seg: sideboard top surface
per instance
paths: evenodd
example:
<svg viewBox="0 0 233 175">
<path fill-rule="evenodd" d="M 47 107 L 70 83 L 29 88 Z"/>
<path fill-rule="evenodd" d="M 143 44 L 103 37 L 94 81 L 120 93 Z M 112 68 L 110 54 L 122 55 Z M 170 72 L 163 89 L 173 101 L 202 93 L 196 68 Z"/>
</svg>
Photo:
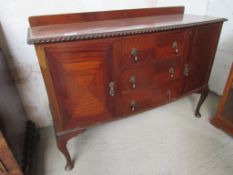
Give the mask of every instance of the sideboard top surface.
<svg viewBox="0 0 233 175">
<path fill-rule="evenodd" d="M 214 23 L 218 22 L 222 22 L 226 20 L 225 18 L 218 18 L 214 17 L 193 15 L 180 13 L 176 13 L 172 14 L 168 14 L 144 16 L 125 18 L 112 19 L 91 21 L 64 23 L 60 24 L 42 25 L 32 26 L 28 31 L 28 43 L 31 44 L 49 43 L 58 42 L 77 40 L 91 39 L 98 38 L 104 38 L 118 36 L 125 36 L 137 34 L 148 33 L 163 31 L 182 28 Z"/>
</svg>

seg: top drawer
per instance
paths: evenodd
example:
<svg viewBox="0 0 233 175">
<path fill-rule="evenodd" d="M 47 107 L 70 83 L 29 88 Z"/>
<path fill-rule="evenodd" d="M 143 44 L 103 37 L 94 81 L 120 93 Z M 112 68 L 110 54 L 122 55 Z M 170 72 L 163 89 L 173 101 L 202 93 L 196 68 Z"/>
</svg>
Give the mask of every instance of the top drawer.
<svg viewBox="0 0 233 175">
<path fill-rule="evenodd" d="M 133 66 L 139 65 L 137 64 L 141 63 L 145 63 L 151 61 L 154 57 L 155 59 L 156 51 L 155 53 L 156 43 L 156 35 L 154 34 L 149 34 L 151 35 L 140 36 L 136 36 L 128 37 L 122 40 L 122 48 L 123 56 L 121 60 L 121 67 L 123 68 Z"/>
<path fill-rule="evenodd" d="M 184 31 L 175 31 L 171 32 L 167 32 L 163 33 L 157 35 L 156 46 L 156 60 L 160 60 L 169 59 L 177 57 L 182 57 L 184 53 L 184 49 L 185 33 Z"/>
<path fill-rule="evenodd" d="M 166 32 L 146 35 L 144 36 L 136 36 L 128 37 L 122 40 L 122 52 L 123 56 L 121 62 L 121 67 L 124 68 L 129 67 L 136 66 L 140 64 L 147 63 L 153 61 L 158 61 L 166 59 L 169 59 L 182 56 L 184 52 L 184 45 L 185 31 L 173 31 L 169 32 Z"/>
</svg>

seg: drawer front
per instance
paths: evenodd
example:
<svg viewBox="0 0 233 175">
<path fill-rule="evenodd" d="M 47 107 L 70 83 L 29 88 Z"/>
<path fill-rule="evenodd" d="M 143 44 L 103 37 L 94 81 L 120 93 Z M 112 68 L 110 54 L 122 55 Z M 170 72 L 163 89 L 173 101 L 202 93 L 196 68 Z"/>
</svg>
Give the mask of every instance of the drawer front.
<svg viewBox="0 0 233 175">
<path fill-rule="evenodd" d="M 152 65 L 150 66 L 146 66 L 139 68 L 125 70 L 121 75 L 121 92 L 127 91 L 130 90 L 136 90 L 142 88 L 146 86 L 150 86 L 152 85 L 153 75 L 154 70 Z"/>
<path fill-rule="evenodd" d="M 143 88 L 138 90 L 132 91 L 123 95 L 121 95 L 121 101 L 120 105 L 121 111 L 121 115 L 129 114 L 142 111 L 147 108 L 151 107 L 152 103 L 152 88 L 148 88 L 150 87 L 146 88 Z"/>
<path fill-rule="evenodd" d="M 147 34 L 149 35 L 140 36 L 128 37 L 122 40 L 122 54 L 123 56 L 120 63 L 122 68 L 128 68 L 126 67 L 136 66 L 153 61 L 160 61 L 166 59 L 176 58 L 179 57 L 183 57 L 184 53 L 184 51 L 185 31 L 174 31 L 170 32 L 166 32 L 155 34 Z"/>
<path fill-rule="evenodd" d="M 173 82 L 169 82 L 166 84 L 161 85 L 159 88 L 153 88 L 153 106 L 157 106 L 162 104 L 173 100 L 180 96 L 182 92 L 183 88 L 183 81 L 182 79 L 178 79 Z"/>
<path fill-rule="evenodd" d="M 178 79 L 183 77 L 183 61 L 180 59 L 179 58 L 175 59 L 167 60 L 160 62 L 154 64 L 154 70 L 153 81 L 152 85 L 154 89 L 155 88 L 159 87 L 164 84 L 166 84 L 170 82 L 172 82 Z"/>
<path fill-rule="evenodd" d="M 175 31 L 173 32 L 165 32 L 157 35 L 156 46 L 156 60 L 158 61 L 162 60 L 167 59 L 178 57 L 182 57 L 184 53 L 184 49 L 185 33 L 184 31 L 179 32 Z"/>
<path fill-rule="evenodd" d="M 137 66 L 144 63 L 147 63 L 154 59 L 156 55 L 156 34 L 148 34 L 150 35 L 138 36 L 128 37 L 122 40 L 122 52 L 123 56 L 120 63 L 122 68 L 130 67 L 133 66 Z"/>
</svg>

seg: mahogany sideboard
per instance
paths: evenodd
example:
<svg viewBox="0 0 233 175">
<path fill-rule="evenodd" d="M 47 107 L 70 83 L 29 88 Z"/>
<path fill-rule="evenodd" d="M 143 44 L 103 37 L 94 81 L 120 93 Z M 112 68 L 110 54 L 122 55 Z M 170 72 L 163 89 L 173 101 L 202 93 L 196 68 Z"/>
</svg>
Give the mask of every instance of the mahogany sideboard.
<svg viewBox="0 0 233 175">
<path fill-rule="evenodd" d="M 208 93 L 208 82 L 222 26 L 226 19 L 213 17 L 184 14 L 184 7 L 164 7 L 162 8 L 152 8 L 83 13 L 40 16 L 29 17 L 28 44 L 34 44 L 47 90 L 53 117 L 58 148 L 64 155 L 67 161 L 66 170 L 72 169 L 73 163 L 66 147 L 67 141 L 71 138 L 79 134 L 92 125 L 121 118 L 159 106 L 195 92 L 202 94 L 194 115 L 201 117 L 199 110 Z"/>
</svg>

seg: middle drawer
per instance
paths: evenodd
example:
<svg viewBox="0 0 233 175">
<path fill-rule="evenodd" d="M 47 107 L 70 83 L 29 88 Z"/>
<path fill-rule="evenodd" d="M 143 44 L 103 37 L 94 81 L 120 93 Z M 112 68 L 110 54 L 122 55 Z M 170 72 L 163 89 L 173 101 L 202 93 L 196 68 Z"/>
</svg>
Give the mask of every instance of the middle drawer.
<svg viewBox="0 0 233 175">
<path fill-rule="evenodd" d="M 121 92 L 127 92 L 125 91 L 136 90 L 145 87 L 152 86 L 153 77 L 154 69 L 153 65 L 148 65 L 150 66 L 143 66 L 133 69 L 128 69 L 123 71 L 121 75 L 120 82 L 121 80 Z"/>
<path fill-rule="evenodd" d="M 125 70 L 121 73 L 120 81 L 121 91 L 123 94 L 129 91 L 132 91 L 146 87 L 151 87 L 155 88 L 173 81 L 181 77 L 182 75 L 182 70 L 183 64 L 181 59 L 180 58 L 176 58 L 176 59 L 165 60 L 158 62 L 152 62 L 151 64 L 137 67 L 133 69 L 129 69 Z"/>
</svg>

